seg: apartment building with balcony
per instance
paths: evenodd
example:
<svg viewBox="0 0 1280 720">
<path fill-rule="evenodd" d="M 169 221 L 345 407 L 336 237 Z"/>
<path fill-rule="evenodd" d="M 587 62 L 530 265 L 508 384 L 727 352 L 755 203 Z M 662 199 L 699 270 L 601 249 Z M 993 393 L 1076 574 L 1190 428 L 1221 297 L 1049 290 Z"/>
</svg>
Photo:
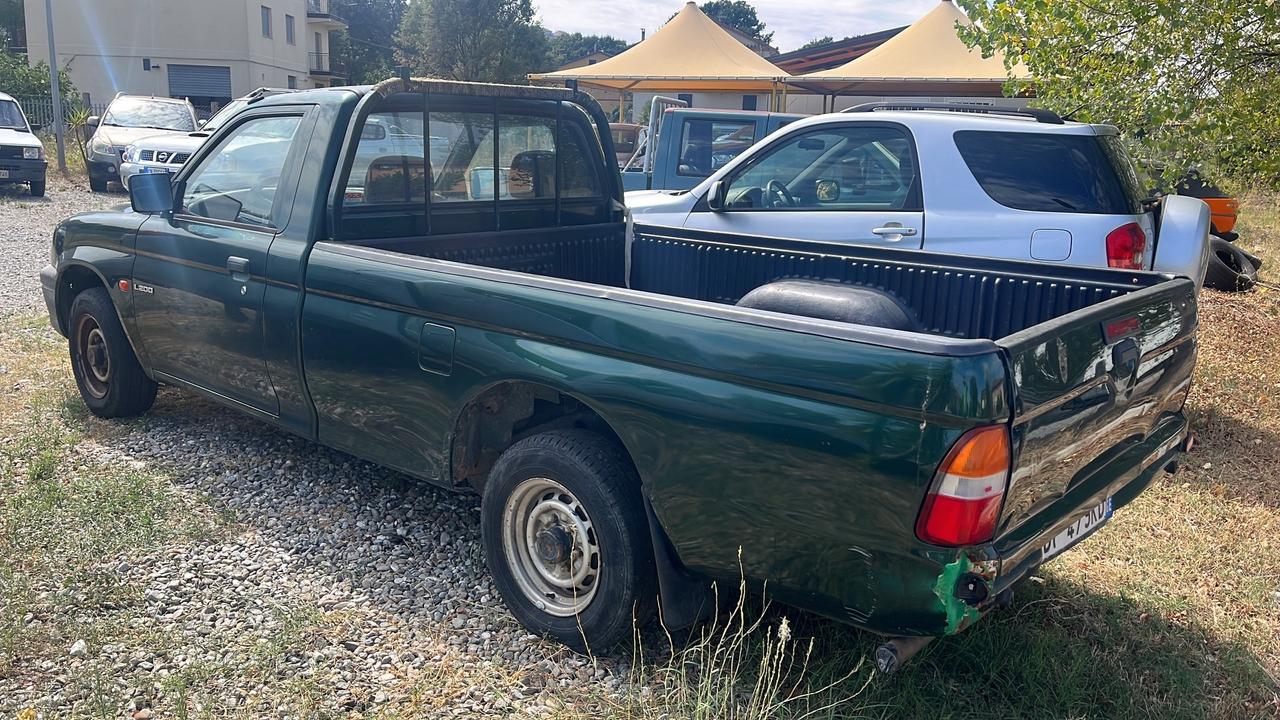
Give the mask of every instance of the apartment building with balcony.
<svg viewBox="0 0 1280 720">
<path fill-rule="evenodd" d="M 330 57 L 329 33 L 345 28 L 345 21 L 331 12 L 328 0 L 52 0 L 58 64 L 68 70 L 76 89 L 95 103 L 107 102 L 119 92 L 188 98 L 199 107 L 217 106 L 259 87 L 300 88 L 325 87 L 345 82 L 341 69 Z M 24 0 L 28 55 L 32 63 L 49 58 L 45 0 Z"/>
</svg>

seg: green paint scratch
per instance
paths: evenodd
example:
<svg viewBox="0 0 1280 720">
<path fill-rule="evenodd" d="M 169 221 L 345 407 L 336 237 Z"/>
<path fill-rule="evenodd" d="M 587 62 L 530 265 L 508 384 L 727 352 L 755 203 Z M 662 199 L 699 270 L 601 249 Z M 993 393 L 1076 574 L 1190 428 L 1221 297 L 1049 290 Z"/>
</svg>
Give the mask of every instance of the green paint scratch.
<svg viewBox="0 0 1280 720">
<path fill-rule="evenodd" d="M 946 615 L 947 621 L 945 633 L 951 635 L 982 617 L 980 611 L 956 598 L 954 591 L 959 578 L 970 570 L 972 564 L 966 556 L 961 555 L 957 560 L 945 566 L 934 587 L 934 592 L 941 602 Z"/>
</svg>

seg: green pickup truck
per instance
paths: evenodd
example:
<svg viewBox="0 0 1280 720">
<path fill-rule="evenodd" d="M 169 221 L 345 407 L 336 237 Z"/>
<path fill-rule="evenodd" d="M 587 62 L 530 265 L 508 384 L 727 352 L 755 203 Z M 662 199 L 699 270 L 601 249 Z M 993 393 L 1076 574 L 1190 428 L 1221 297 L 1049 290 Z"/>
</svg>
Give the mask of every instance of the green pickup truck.
<svg viewBox="0 0 1280 720">
<path fill-rule="evenodd" d="M 291 432 L 441 486 L 481 494 L 483 542 L 494 583 L 519 621 L 575 647 L 609 645 L 652 617 L 660 602 L 668 625 L 691 623 L 708 610 L 708 581 L 749 582 L 779 600 L 895 638 L 897 649 L 962 630 L 1009 597 L 1014 584 L 1102 524 L 1174 463 L 1189 438 L 1183 410 L 1196 357 L 1197 297 L 1192 280 L 1146 272 L 1061 266 L 631 225 L 606 118 L 591 98 L 570 90 L 400 79 L 369 87 L 323 89 L 256 99 L 215 133 L 178 174 L 134 177 L 130 211 L 89 213 L 61 222 L 42 281 L 52 325 L 68 339 L 75 378 L 87 407 L 104 418 L 147 412 L 161 383 L 194 391 Z"/>
</svg>

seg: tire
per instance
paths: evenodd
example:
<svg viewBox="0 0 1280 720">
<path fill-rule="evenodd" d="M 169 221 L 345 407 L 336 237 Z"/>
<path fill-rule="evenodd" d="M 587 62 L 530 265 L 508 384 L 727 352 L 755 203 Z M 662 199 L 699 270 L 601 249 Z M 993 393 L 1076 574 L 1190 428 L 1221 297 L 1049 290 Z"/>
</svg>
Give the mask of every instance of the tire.
<svg viewBox="0 0 1280 720">
<path fill-rule="evenodd" d="M 96 178 L 90 175 L 89 180 L 90 190 L 95 193 L 104 193 L 108 191 L 108 186 L 109 180 L 105 178 Z"/>
<path fill-rule="evenodd" d="M 656 609 L 657 581 L 651 542 L 637 473 L 622 448 L 597 434 L 581 430 L 557 430 L 534 435 L 516 442 L 501 455 L 490 472 L 482 497 L 482 538 L 489 570 L 510 611 L 528 630 L 551 637 L 580 652 L 605 651 L 649 621 Z"/>
<path fill-rule="evenodd" d="M 1206 271 L 1204 282 L 1206 287 L 1229 292 L 1238 292 L 1251 289 L 1257 281 L 1257 269 L 1246 254 L 1234 245 L 1216 237 L 1210 237 L 1211 253 Z"/>
<path fill-rule="evenodd" d="M 83 291 L 73 299 L 68 316 L 69 349 L 73 371 L 82 398 L 92 414 L 104 418 L 130 417 L 144 413 L 153 405 L 158 385 L 145 375 L 122 328 L 119 318 L 105 288 L 98 287 Z"/>
<path fill-rule="evenodd" d="M 31 181 L 29 184 L 30 195 L 33 197 L 44 197 L 46 190 L 46 182 L 42 180 L 40 181 Z"/>
</svg>

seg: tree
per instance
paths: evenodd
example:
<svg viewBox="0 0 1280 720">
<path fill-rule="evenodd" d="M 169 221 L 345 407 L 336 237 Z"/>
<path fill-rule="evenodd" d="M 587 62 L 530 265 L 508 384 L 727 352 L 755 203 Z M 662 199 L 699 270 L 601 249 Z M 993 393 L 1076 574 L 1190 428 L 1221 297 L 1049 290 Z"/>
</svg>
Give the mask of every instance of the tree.
<svg viewBox="0 0 1280 720">
<path fill-rule="evenodd" d="M 51 98 L 51 90 L 49 65 L 42 61 L 30 67 L 22 56 L 0 51 L 0 87 L 6 93 L 19 98 L 34 97 Z M 64 68 L 59 73 L 60 86 L 64 100 L 74 100 L 76 93 L 67 72 Z"/>
<path fill-rule="evenodd" d="M 835 40 L 831 35 L 825 36 L 813 39 L 800 46 L 799 50 L 802 50 L 835 42 Z"/>
<path fill-rule="evenodd" d="M 1025 63 L 1034 78 L 1035 103 L 1086 121 L 1116 124 L 1135 147 L 1137 154 L 1163 169 L 1166 181 L 1195 166 L 1208 175 L 1280 187 L 1280 4 L 1268 0 L 1119 0 L 1103 3 L 1079 0 L 1008 0 L 991 4 L 984 0 L 958 0 L 976 24 L 960 31 L 965 41 L 987 53 L 1004 52 L 1007 63 Z M 1008 92 L 1024 90 L 1012 81 Z"/>
<path fill-rule="evenodd" d="M 766 24 L 760 20 L 754 7 L 745 0 L 710 0 L 702 3 L 699 7 L 702 12 L 723 26 L 731 27 L 746 36 L 755 38 L 766 44 L 770 43 L 773 37 L 773 32 L 765 33 Z"/>
<path fill-rule="evenodd" d="M 346 64 L 349 78 L 355 83 L 373 83 L 386 79 L 394 74 L 396 49 L 393 45 L 393 38 L 405 13 L 406 0 L 333 0 L 332 6 L 334 12 L 348 21 L 348 29 L 331 34 L 331 54 Z"/>
<path fill-rule="evenodd" d="M 419 74 L 458 80 L 502 82 L 523 82 L 527 73 L 546 67 L 548 46 L 545 30 L 535 22 L 531 0 L 412 0 L 406 9 L 397 36 L 400 60 Z"/>
<path fill-rule="evenodd" d="M 24 5 L 22 0 L 0 0 L 0 43 L 5 51 L 14 48 L 25 49 L 26 41 L 25 32 Z"/>
<path fill-rule="evenodd" d="M 627 48 L 627 43 L 620 39 L 605 35 L 586 35 L 576 33 L 560 33 L 551 37 L 549 44 L 548 69 L 559 67 L 567 63 L 597 51 L 612 55 L 618 54 Z"/>
</svg>

